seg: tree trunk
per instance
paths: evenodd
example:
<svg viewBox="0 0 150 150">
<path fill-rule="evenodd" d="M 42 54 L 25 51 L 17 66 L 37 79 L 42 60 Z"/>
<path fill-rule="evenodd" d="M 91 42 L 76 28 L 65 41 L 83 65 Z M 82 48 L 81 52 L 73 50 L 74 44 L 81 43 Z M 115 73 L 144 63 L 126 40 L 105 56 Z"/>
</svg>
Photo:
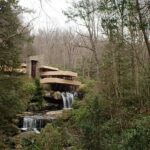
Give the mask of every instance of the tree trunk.
<svg viewBox="0 0 150 150">
<path fill-rule="evenodd" d="M 148 36 L 146 32 L 146 30 L 143 24 L 144 23 L 143 18 L 141 13 L 140 8 L 139 0 L 136 0 L 136 2 L 137 12 L 139 17 L 140 25 L 144 38 L 146 46 L 148 51 L 149 58 L 150 60 L 150 45 Z"/>
</svg>

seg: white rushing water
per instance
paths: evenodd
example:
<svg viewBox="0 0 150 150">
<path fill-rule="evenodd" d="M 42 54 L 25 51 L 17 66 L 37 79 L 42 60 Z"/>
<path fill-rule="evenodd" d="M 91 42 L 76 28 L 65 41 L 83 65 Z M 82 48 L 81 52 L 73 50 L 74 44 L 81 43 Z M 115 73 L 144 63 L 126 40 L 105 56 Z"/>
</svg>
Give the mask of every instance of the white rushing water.
<svg viewBox="0 0 150 150">
<path fill-rule="evenodd" d="M 40 129 L 43 127 L 43 117 L 41 116 L 35 115 L 37 116 L 25 116 L 23 119 L 23 126 L 22 130 L 25 131 L 35 131 L 37 133 L 41 133 L 37 130 Z"/>
<path fill-rule="evenodd" d="M 62 95 L 63 103 L 64 110 L 65 109 L 71 108 L 74 100 L 74 95 L 72 93 L 66 92 L 67 93 L 64 92 L 60 95 Z"/>
</svg>

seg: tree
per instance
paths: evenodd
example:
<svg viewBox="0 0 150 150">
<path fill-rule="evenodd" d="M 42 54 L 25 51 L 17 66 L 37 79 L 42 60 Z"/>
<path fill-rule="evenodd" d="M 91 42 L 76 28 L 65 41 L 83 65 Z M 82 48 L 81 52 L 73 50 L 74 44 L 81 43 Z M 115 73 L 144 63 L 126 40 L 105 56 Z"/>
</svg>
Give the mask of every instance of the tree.
<svg viewBox="0 0 150 150">
<path fill-rule="evenodd" d="M 20 22 L 18 18 L 19 13 L 21 12 L 21 8 L 17 5 L 17 1 L 15 0 L 8 0 L 10 1 L 1 0 L 0 3 L 0 42 L 0 70 L 3 71 L 6 66 L 8 67 L 15 68 L 18 66 L 19 62 L 19 55 L 21 52 L 21 43 L 22 43 L 24 39 L 25 31 L 26 27 L 23 27 Z"/>
<path fill-rule="evenodd" d="M 83 27 L 80 29 L 79 27 L 79 31 L 77 31 L 78 35 L 80 35 L 82 40 L 82 42 L 76 44 L 76 46 L 84 48 L 92 52 L 93 54 L 94 61 L 96 62 L 97 77 L 98 77 L 100 73 L 100 69 L 99 64 L 100 66 L 100 61 L 98 55 L 98 49 L 99 51 L 97 44 L 98 46 L 99 37 L 100 31 L 99 33 L 100 23 L 100 14 L 99 14 L 95 11 L 97 8 L 97 4 L 95 0 L 80 0 L 76 2 L 72 2 L 72 6 L 66 11 L 64 11 L 64 13 L 68 18 L 76 23 L 80 27 Z M 86 32 L 82 31 L 81 29 L 86 30 Z"/>
<path fill-rule="evenodd" d="M 40 80 L 39 79 L 35 79 L 35 88 L 36 86 L 34 93 L 33 94 L 33 98 L 32 96 L 31 102 L 37 102 L 39 109 L 43 108 L 42 107 L 43 101 L 43 97 L 42 88 L 40 84 Z"/>
<path fill-rule="evenodd" d="M 83 48 L 77 47 L 76 43 L 78 43 L 78 41 L 81 41 L 81 38 L 71 29 L 66 30 L 62 31 L 59 29 L 49 28 L 51 29 L 43 30 L 39 30 L 39 34 L 36 35 L 33 44 L 35 48 L 35 53 L 38 55 L 44 55 L 45 59 L 44 58 L 44 63 L 48 65 L 51 65 L 65 69 L 76 70 L 78 69 L 76 68 L 82 68 L 79 64 L 82 59 L 82 56 L 89 57 L 89 51 L 83 51 Z"/>
<path fill-rule="evenodd" d="M 143 14 L 147 14 L 149 13 L 146 8 L 147 8 L 147 4 L 140 3 L 140 10 L 142 14 L 142 24 L 139 16 L 137 4 L 133 1 L 127 0 L 122 0 L 120 1 L 103 1 L 99 2 L 99 8 L 98 10 L 103 14 L 102 21 L 102 26 L 109 40 L 110 50 L 108 50 L 110 54 L 110 57 L 113 56 L 112 59 L 113 65 L 114 87 L 116 95 L 123 95 L 123 92 L 119 89 L 124 89 L 124 87 L 126 83 L 124 82 L 126 77 L 124 77 L 125 73 L 125 70 L 129 70 L 127 74 L 129 75 L 128 80 L 131 79 L 130 84 L 131 90 L 135 89 L 134 90 L 135 95 L 140 95 L 140 81 L 141 83 L 139 76 L 140 76 L 139 72 L 145 72 L 145 70 L 148 74 L 148 53 L 146 51 L 147 45 L 145 45 L 145 36 L 143 36 L 143 31 L 141 30 L 145 30 L 146 34 L 147 37 L 148 35 L 148 27 L 149 25 L 148 20 L 148 16 Z M 129 74 L 130 73 L 132 69 L 132 73 Z"/>
<path fill-rule="evenodd" d="M 4 149 L 9 145 L 10 141 L 10 137 L 14 136 L 18 132 L 17 128 L 14 124 L 13 118 L 14 119 L 15 119 L 17 114 L 25 110 L 27 105 L 29 96 L 30 94 L 24 89 L 23 84 L 21 80 L 25 80 L 20 77 L 18 73 L 13 70 L 19 65 L 20 61 L 21 47 L 21 43 L 28 37 L 26 36 L 25 38 L 25 31 L 26 27 L 23 27 L 20 22 L 18 16 L 22 10 L 21 9 L 18 5 L 18 1 L 16 0 L 0 0 L 0 115 L 1 119 L 0 126 L 0 149 Z M 2 146 L 1 148 L 1 144 L 2 142 Z"/>
</svg>

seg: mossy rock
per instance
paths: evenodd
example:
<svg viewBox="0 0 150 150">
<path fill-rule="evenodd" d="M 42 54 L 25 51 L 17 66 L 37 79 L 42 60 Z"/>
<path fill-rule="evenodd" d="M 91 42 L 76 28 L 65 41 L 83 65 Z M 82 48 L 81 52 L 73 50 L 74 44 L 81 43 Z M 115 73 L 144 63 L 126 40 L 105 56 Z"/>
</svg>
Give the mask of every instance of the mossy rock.
<svg viewBox="0 0 150 150">
<path fill-rule="evenodd" d="M 34 111 L 32 112 L 37 111 L 40 109 L 40 108 L 38 103 L 30 103 L 28 107 L 28 111 Z"/>
</svg>

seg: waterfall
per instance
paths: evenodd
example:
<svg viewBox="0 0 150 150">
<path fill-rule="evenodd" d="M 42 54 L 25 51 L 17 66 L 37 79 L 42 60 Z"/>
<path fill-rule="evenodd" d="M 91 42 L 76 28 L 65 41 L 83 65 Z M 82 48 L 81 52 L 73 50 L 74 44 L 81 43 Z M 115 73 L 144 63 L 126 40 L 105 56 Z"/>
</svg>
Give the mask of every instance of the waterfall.
<svg viewBox="0 0 150 150">
<path fill-rule="evenodd" d="M 66 108 L 67 108 L 67 104 L 66 97 L 65 95 L 67 94 L 63 93 L 61 94 L 63 101 L 63 107 Z"/>
<path fill-rule="evenodd" d="M 74 95 L 72 93 L 66 92 L 67 93 L 64 92 L 60 95 L 62 95 L 63 103 L 63 105 L 64 109 L 71 108 L 72 105 L 74 100 Z"/>
<path fill-rule="evenodd" d="M 37 133 L 41 133 L 37 130 L 40 130 L 43 126 L 43 117 L 41 116 L 36 115 L 34 116 L 25 116 L 23 119 L 23 126 L 22 130 L 25 131 L 35 131 Z"/>
</svg>

